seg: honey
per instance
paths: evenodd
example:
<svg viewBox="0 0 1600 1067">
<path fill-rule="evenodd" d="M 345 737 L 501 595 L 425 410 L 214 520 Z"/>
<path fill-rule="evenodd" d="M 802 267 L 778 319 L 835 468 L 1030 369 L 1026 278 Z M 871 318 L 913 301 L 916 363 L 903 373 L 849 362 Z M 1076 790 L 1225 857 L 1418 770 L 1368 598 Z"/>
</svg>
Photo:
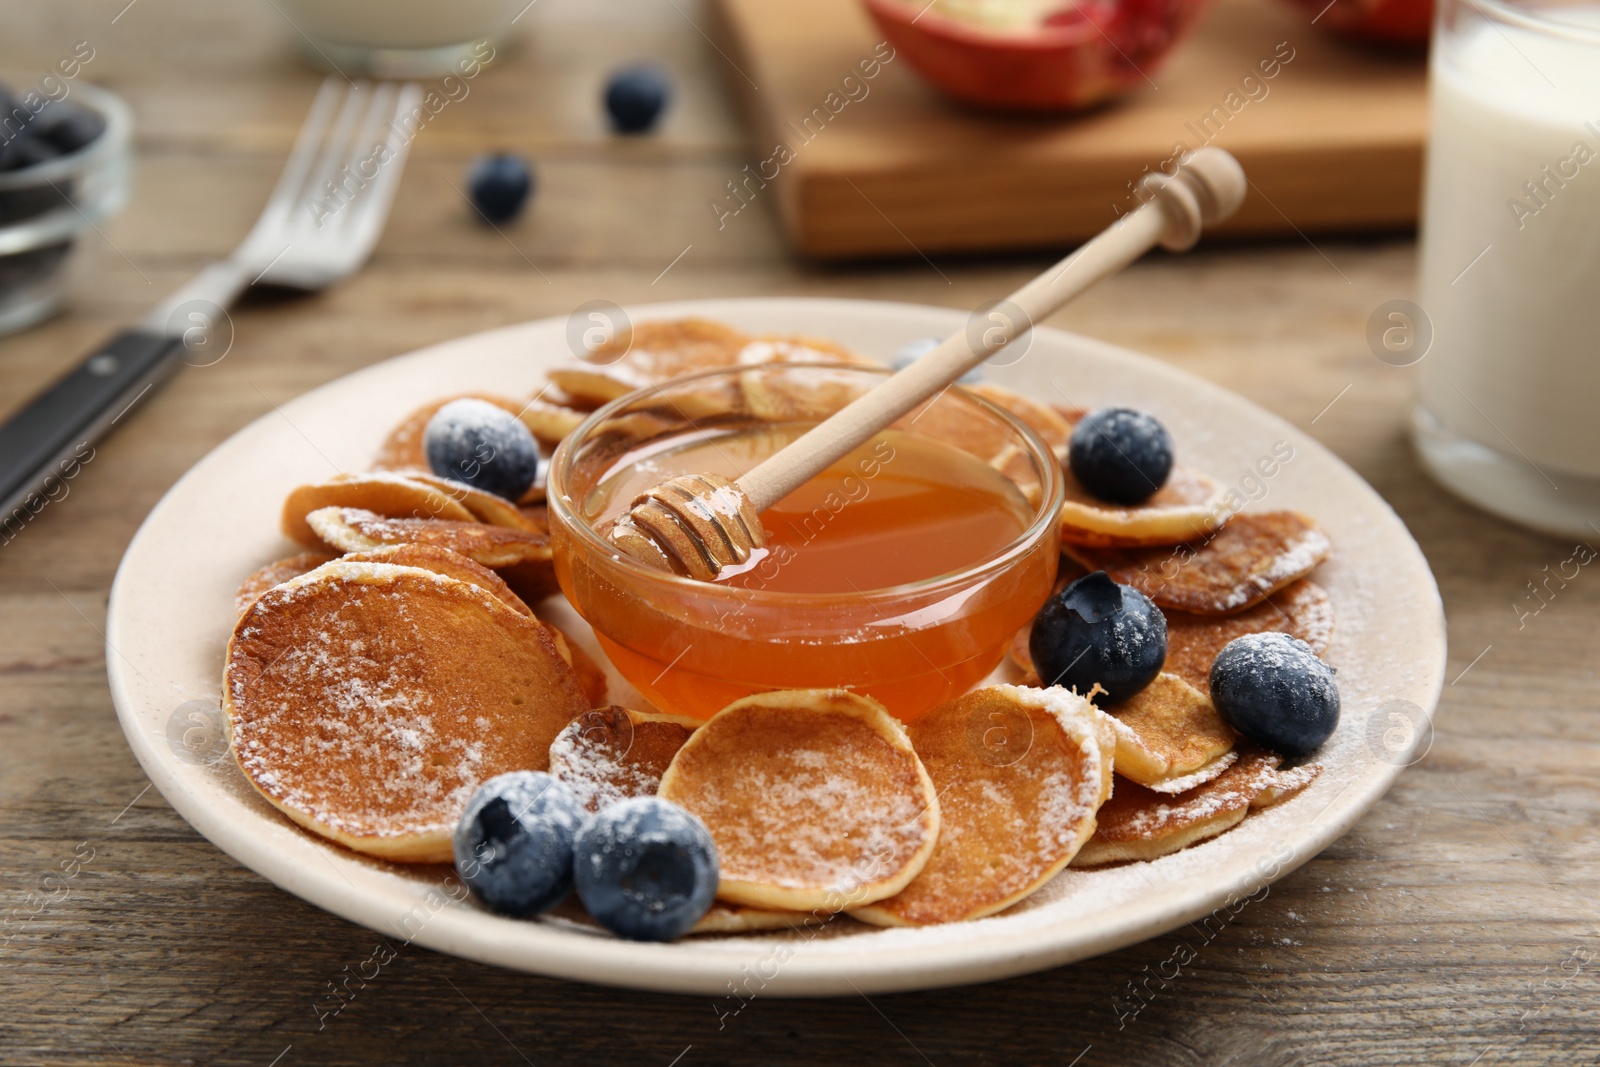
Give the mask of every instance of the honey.
<svg viewBox="0 0 1600 1067">
<path fill-rule="evenodd" d="M 925 580 L 964 569 L 999 554 L 1022 534 L 1031 520 L 1031 506 L 1008 478 L 966 452 L 927 437 L 891 430 L 849 454 L 761 515 L 770 539 L 764 553 L 720 581 L 743 588 L 790 593 L 858 593 Z M 704 435 L 602 482 L 588 509 L 602 524 L 623 512 L 639 492 L 677 473 L 712 472 L 734 479 L 800 435 L 808 425 L 766 425 L 746 432 Z"/>
<path fill-rule="evenodd" d="M 878 699 L 905 722 L 976 685 L 998 665 L 1012 636 L 1033 614 L 1052 588 L 1057 557 L 1054 532 L 1024 544 L 1039 511 L 1009 477 L 973 454 L 930 437 L 889 429 L 853 452 L 761 515 L 771 539 L 764 552 L 716 583 L 620 574 L 618 562 L 571 544 L 557 527 L 557 575 L 618 669 L 661 709 L 706 718 L 737 698 L 769 689 L 842 687 Z M 619 458 L 581 500 L 585 525 L 602 529 L 643 490 L 679 473 L 716 472 L 735 479 L 810 427 L 799 423 L 749 423 L 671 436 Z"/>
</svg>

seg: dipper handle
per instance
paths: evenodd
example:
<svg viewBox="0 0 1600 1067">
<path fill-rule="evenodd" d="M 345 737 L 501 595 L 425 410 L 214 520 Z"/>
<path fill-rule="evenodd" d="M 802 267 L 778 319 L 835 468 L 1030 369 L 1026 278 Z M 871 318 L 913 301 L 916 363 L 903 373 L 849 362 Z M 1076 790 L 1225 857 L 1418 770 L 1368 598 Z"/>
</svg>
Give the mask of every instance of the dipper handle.
<svg viewBox="0 0 1600 1067">
<path fill-rule="evenodd" d="M 1234 156 L 1217 147 L 1204 147 L 1182 156 L 1174 174 L 1152 173 L 1140 183 L 1146 202 L 987 311 L 984 320 L 946 338 L 937 347 L 820 423 L 732 483 L 715 475 L 690 475 L 672 479 L 642 494 L 608 534 L 614 546 L 634 558 L 702 580 L 714 580 L 724 567 L 745 563 L 767 538 L 757 516 L 999 350 L 1102 279 L 1123 269 L 1157 244 L 1175 252 L 1195 245 L 1203 227 L 1229 217 L 1243 201 L 1248 182 Z"/>
</svg>

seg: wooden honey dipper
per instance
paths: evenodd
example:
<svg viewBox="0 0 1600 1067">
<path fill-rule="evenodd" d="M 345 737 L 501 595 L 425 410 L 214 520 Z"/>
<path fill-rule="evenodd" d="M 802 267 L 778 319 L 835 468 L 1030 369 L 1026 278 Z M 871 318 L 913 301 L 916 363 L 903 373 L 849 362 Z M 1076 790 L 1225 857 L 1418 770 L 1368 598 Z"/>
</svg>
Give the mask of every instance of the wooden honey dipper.
<svg viewBox="0 0 1600 1067">
<path fill-rule="evenodd" d="M 640 494 L 605 535 L 615 548 L 638 561 L 699 580 L 715 580 L 725 568 L 743 565 L 768 541 L 759 514 L 1018 337 L 1098 281 L 1123 269 L 1157 244 L 1174 252 L 1190 249 L 1203 228 L 1229 217 L 1243 200 L 1248 182 L 1235 157 L 1217 147 L 1204 147 L 1182 156 L 1175 174 L 1151 173 L 1139 185 L 1145 202 L 1071 254 L 1021 287 L 991 312 L 1003 320 L 992 327 L 953 333 L 934 349 L 821 422 L 735 481 L 712 473 L 676 476 Z"/>
</svg>

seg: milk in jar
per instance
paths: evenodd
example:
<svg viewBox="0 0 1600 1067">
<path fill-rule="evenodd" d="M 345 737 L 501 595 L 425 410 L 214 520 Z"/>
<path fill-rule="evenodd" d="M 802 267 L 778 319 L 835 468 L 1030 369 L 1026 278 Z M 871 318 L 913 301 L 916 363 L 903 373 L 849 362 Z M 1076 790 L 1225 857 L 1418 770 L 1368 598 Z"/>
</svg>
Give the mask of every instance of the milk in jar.
<svg viewBox="0 0 1600 1067">
<path fill-rule="evenodd" d="M 1488 0 L 1447 0 L 1434 46 L 1431 80 L 1431 124 L 1423 214 L 1420 305 L 1433 329 L 1432 345 L 1418 366 L 1422 391 L 1416 427 L 1424 460 L 1447 485 L 1490 510 L 1544 529 L 1600 534 L 1600 487 L 1600 5 L 1524 8 Z"/>
</svg>

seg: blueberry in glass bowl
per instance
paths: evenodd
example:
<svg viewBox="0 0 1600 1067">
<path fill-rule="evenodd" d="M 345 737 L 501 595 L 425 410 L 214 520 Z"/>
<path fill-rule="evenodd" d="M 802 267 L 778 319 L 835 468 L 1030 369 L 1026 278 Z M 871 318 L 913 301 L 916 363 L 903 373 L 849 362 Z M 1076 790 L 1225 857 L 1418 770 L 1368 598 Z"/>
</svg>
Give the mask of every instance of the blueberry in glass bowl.
<svg viewBox="0 0 1600 1067">
<path fill-rule="evenodd" d="M 69 261 L 81 232 L 104 223 L 126 203 L 130 184 L 131 112 L 114 93 L 73 82 L 66 96 L 40 104 L 38 93 L 12 93 L 0 86 L 0 334 L 14 332 L 45 318 L 58 307 L 65 294 Z"/>
</svg>

